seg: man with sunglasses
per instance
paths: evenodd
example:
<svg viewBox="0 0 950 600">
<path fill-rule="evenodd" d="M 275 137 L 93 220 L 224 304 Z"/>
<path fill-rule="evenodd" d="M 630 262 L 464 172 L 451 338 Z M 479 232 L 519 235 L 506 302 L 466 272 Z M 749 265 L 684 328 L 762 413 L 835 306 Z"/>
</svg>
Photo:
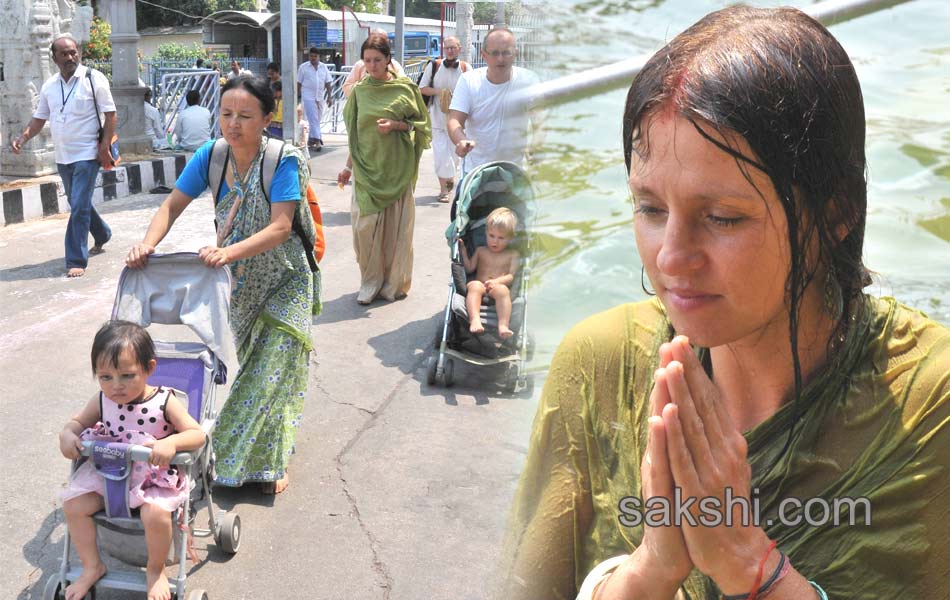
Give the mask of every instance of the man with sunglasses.
<svg viewBox="0 0 950 600">
<path fill-rule="evenodd" d="M 513 66 L 516 55 L 516 41 L 511 31 L 502 27 L 496 27 L 488 32 L 483 41 L 481 54 L 487 66 L 462 74 L 453 94 L 448 122 L 448 132 L 457 155 L 464 158 L 463 171 L 467 172 L 482 164 L 501 160 L 522 163 L 528 140 L 529 115 L 523 110 L 515 110 L 510 106 L 517 90 L 538 82 L 537 76 L 529 70 Z"/>
<path fill-rule="evenodd" d="M 447 115 L 454 90 L 461 75 L 472 69 L 466 62 L 458 59 L 461 47 L 458 38 L 453 36 L 445 38 L 443 46 L 446 58 L 429 61 L 419 81 L 420 90 L 423 95 L 430 98 L 428 102 L 432 128 L 432 146 L 436 174 L 440 182 L 439 202 L 447 203 L 454 188 L 454 180 L 458 166 L 459 158 L 448 135 L 447 126 Z"/>
</svg>

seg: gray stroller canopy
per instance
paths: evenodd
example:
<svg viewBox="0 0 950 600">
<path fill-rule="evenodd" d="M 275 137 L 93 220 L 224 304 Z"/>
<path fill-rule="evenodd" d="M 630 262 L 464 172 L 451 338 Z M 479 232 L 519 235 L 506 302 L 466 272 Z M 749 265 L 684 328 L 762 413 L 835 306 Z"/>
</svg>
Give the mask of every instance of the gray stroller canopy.
<svg viewBox="0 0 950 600">
<path fill-rule="evenodd" d="M 456 237 L 466 231 L 472 219 L 473 209 L 477 208 L 486 215 L 495 208 L 506 207 L 515 212 L 518 217 L 520 227 L 525 227 L 532 217 L 534 194 L 529 180 L 523 169 L 514 163 L 501 161 L 497 161 L 478 166 L 467 174 L 463 180 L 457 203 L 455 219 L 445 233 L 448 242 L 451 247 Z"/>
<path fill-rule="evenodd" d="M 185 325 L 221 360 L 227 363 L 234 359 L 229 322 L 229 306 L 231 287 L 231 274 L 228 268 L 213 268 L 205 266 L 195 253 L 153 254 L 144 269 L 124 268 L 120 276 L 111 318 L 130 321 L 147 328 L 150 324 Z"/>
</svg>

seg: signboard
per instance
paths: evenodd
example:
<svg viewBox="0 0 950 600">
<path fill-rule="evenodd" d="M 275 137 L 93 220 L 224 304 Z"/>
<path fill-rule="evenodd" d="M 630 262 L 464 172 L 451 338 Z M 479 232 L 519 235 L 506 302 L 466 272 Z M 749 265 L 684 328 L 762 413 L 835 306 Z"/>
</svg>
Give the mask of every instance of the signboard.
<svg viewBox="0 0 950 600">
<path fill-rule="evenodd" d="M 327 33 L 327 21 L 319 19 L 315 19 L 307 22 L 307 46 L 316 47 L 326 47 L 328 42 Z"/>
</svg>

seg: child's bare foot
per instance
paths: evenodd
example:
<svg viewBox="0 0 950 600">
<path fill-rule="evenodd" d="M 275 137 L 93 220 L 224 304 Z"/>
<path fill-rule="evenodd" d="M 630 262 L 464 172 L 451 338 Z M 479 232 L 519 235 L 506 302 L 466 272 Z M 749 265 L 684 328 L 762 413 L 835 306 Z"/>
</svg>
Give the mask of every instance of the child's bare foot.
<svg viewBox="0 0 950 600">
<path fill-rule="evenodd" d="M 514 332 L 508 327 L 499 325 L 498 329 L 499 333 L 499 338 L 506 339 L 512 336 Z"/>
<path fill-rule="evenodd" d="M 93 568 L 84 568 L 80 577 L 65 589 L 65 600 L 82 600 L 91 588 L 105 575 L 107 570 L 105 564 L 101 562 Z"/>
<path fill-rule="evenodd" d="M 69 278 L 76 278 L 84 276 L 84 269 L 77 267 L 73 267 L 68 269 L 66 276 Z"/>
<path fill-rule="evenodd" d="M 147 593 L 147 600 L 171 600 L 171 594 L 169 584 L 165 573 L 164 566 L 157 573 L 150 570 L 146 570 Z"/>
<path fill-rule="evenodd" d="M 481 319 L 476 319 L 471 321 L 470 326 L 470 332 L 476 334 L 484 333 L 485 329 L 480 320 Z"/>
</svg>

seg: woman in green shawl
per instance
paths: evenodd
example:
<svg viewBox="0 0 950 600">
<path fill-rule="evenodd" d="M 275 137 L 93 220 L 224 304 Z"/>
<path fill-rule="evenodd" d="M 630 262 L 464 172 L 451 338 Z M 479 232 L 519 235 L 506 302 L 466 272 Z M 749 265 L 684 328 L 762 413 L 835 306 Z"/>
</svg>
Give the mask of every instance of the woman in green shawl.
<svg viewBox="0 0 950 600">
<path fill-rule="evenodd" d="M 825 28 L 799 10 L 733 7 L 707 16 L 657 52 L 637 75 L 628 94 L 623 123 L 624 152 L 634 199 L 637 246 L 656 298 L 598 314 L 575 327 L 557 349 L 542 396 L 508 531 L 509 570 L 504 598 L 569 599 L 857 599 L 950 597 L 950 506 L 950 331 L 892 299 L 864 295 L 869 276 L 862 262 L 866 209 L 865 121 L 860 86 L 848 55 Z"/>
<path fill-rule="evenodd" d="M 262 482 L 266 493 L 281 493 L 289 483 L 287 468 L 301 420 L 307 387 L 312 315 L 320 312 L 319 272 L 311 272 L 306 253 L 312 248 L 315 233 L 305 196 L 310 174 L 305 157 L 292 143 L 285 145 L 267 194 L 262 190 L 260 165 L 269 139 L 262 134 L 270 121 L 275 103 L 272 91 L 264 78 L 243 76 L 232 79 L 222 89 L 219 124 L 229 148 L 225 177 L 215 203 L 217 244 L 200 249 L 199 256 L 210 267 L 229 266 L 233 276 L 230 315 L 240 365 L 227 401 L 220 413 L 215 433 L 216 483 L 237 487 L 247 482 Z M 208 173 L 213 140 L 198 149 L 151 222 L 142 243 L 132 248 L 126 261 L 130 268 L 141 268 L 188 204 L 209 187 Z M 291 231 L 296 220 L 309 243 Z"/>
<path fill-rule="evenodd" d="M 361 286 L 356 299 L 359 304 L 370 304 L 378 295 L 390 301 L 406 297 L 411 285 L 413 254 L 412 243 L 415 211 L 413 194 L 421 153 L 430 146 L 431 132 L 428 110 L 417 85 L 405 76 L 397 76 L 391 68 L 391 52 L 388 36 L 379 32 L 370 34 L 360 50 L 368 76 L 355 86 L 344 108 L 344 119 L 348 133 L 349 153 L 346 166 L 337 177 L 341 187 L 353 176 L 354 190 L 351 211 L 354 246 L 361 274 Z"/>
</svg>

